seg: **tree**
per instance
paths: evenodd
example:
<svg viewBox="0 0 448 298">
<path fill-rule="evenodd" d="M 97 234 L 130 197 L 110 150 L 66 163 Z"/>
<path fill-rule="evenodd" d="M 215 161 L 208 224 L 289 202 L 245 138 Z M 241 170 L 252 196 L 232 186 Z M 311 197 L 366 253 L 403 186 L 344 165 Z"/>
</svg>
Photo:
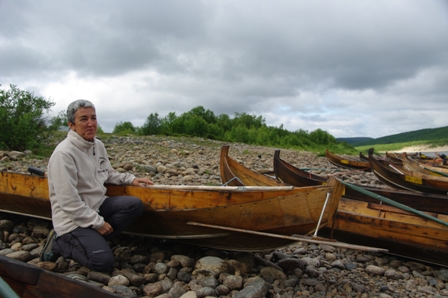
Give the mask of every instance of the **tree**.
<svg viewBox="0 0 448 298">
<path fill-rule="evenodd" d="M 159 132 L 163 134 L 170 135 L 173 133 L 173 124 L 177 119 L 178 118 L 175 113 L 176 112 L 169 112 L 168 115 L 161 119 L 160 124 L 160 130 Z"/>
<path fill-rule="evenodd" d="M 59 129 L 61 127 L 68 127 L 68 120 L 66 111 L 60 111 L 57 116 L 53 117 L 50 121 L 49 125 L 55 130 Z"/>
<path fill-rule="evenodd" d="M 234 119 L 232 120 L 233 124 L 233 126 L 243 125 L 247 128 L 249 129 L 252 127 L 257 128 L 257 129 L 265 125 L 265 119 L 260 115 L 261 116 L 250 115 L 246 113 L 237 113 L 236 111 Z"/>
<path fill-rule="evenodd" d="M 132 123 L 127 121 L 128 122 L 120 122 L 116 124 L 114 128 L 113 133 L 120 134 L 134 134 L 135 132 L 135 128 Z"/>
<path fill-rule="evenodd" d="M 216 117 L 212 111 L 208 109 L 206 111 L 205 108 L 202 106 L 198 106 L 194 108 L 187 113 L 189 116 L 197 116 L 201 118 L 207 122 L 208 123 L 216 123 Z"/>
<path fill-rule="evenodd" d="M 37 147 L 45 142 L 49 136 L 49 132 L 54 128 L 46 125 L 46 120 L 44 116 L 44 111 L 48 112 L 51 107 L 55 105 L 55 103 L 39 96 L 36 96 L 31 92 L 18 89 L 16 86 L 11 84 L 9 90 L 0 89 L 0 147 L 14 150 L 23 151 L 27 149 L 32 149 Z"/>
<path fill-rule="evenodd" d="M 160 130 L 161 122 L 158 113 L 151 113 L 147 118 L 147 119 L 144 124 L 141 128 L 140 131 L 142 135 L 145 135 L 158 134 Z"/>
<path fill-rule="evenodd" d="M 208 129 L 208 125 L 206 121 L 201 117 L 196 115 L 194 115 L 190 117 L 185 121 L 185 133 L 191 136 L 203 137 L 207 137 Z"/>
<path fill-rule="evenodd" d="M 327 132 L 322 130 L 323 129 L 316 129 L 316 130 L 310 133 L 309 135 L 311 140 L 316 143 L 318 144 L 327 145 L 331 143 L 335 143 L 336 141 L 336 139 L 331 135 Z"/>
</svg>

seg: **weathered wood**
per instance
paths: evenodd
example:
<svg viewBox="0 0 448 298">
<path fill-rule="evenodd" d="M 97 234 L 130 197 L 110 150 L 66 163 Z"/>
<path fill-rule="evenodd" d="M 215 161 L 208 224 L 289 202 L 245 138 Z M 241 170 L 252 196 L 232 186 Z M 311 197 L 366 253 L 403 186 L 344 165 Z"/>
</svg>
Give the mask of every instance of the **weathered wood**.
<svg viewBox="0 0 448 298">
<path fill-rule="evenodd" d="M 413 171 L 427 175 L 431 175 L 437 177 L 441 177 L 448 180 L 448 169 L 441 167 L 436 167 L 429 164 L 423 163 L 421 163 L 415 160 L 410 158 L 404 153 L 402 155 L 402 163 L 404 168 L 410 171 Z M 433 177 L 429 177 L 430 179 L 435 178 Z"/>
<path fill-rule="evenodd" d="M 380 196 L 388 198 L 397 202 L 422 211 L 437 213 L 448 214 L 448 196 L 444 195 L 431 194 L 414 191 L 410 191 L 380 187 L 372 187 L 361 185 L 355 185 Z M 326 184 L 327 178 L 310 173 L 292 165 L 280 158 L 280 150 L 276 150 L 274 157 L 274 171 L 277 178 L 278 179 L 290 185 L 299 186 L 304 186 Z M 344 197 L 367 202 L 377 203 L 379 200 L 373 197 L 366 195 L 346 186 Z"/>
<path fill-rule="evenodd" d="M 367 161 L 359 161 L 351 159 L 343 158 L 337 155 L 332 153 L 327 149 L 326 150 L 326 156 L 328 161 L 337 166 L 349 169 L 353 169 L 365 171 L 370 171 L 370 163 Z"/>
<path fill-rule="evenodd" d="M 373 147 L 369 151 L 369 157 L 372 170 L 375 175 L 382 181 L 391 187 L 404 189 L 410 191 L 416 191 L 439 194 L 443 195 L 447 195 L 448 191 L 448 178 L 426 175 L 413 171 L 409 171 L 403 168 L 397 169 L 385 165 L 373 157 Z"/>
<path fill-rule="evenodd" d="M 342 198 L 340 202 L 340 207 L 336 217 L 334 227 L 336 231 L 342 231 L 367 236 L 384 241 L 395 242 L 418 248 L 425 250 L 448 252 L 448 228 L 436 222 L 428 220 L 413 214 L 406 214 L 402 210 L 390 207 L 380 210 L 371 207 L 370 203 L 363 202 Z M 437 218 L 448 222 L 448 216 L 438 214 Z"/>
<path fill-rule="evenodd" d="M 107 196 L 128 195 L 135 196 L 141 199 L 145 206 L 144 214 L 133 223 L 125 232 L 144 236 L 178 240 L 221 249 L 252 251 L 271 249 L 285 245 L 285 241 L 273 241 L 258 237 L 242 237 L 238 234 L 226 233 L 201 227 L 193 227 L 185 224 L 189 221 L 194 221 L 262 231 L 271 231 L 281 234 L 302 233 L 309 233 L 315 229 L 327 192 L 333 193 L 334 186 L 295 187 L 280 185 L 274 187 L 258 186 L 246 186 L 242 187 L 228 186 L 160 186 L 142 187 L 107 185 Z M 3 211 L 43 218 L 51 219 L 51 208 L 48 196 L 48 189 L 47 178 L 21 174 L 1 172 L 0 177 L 0 207 Z"/>
<path fill-rule="evenodd" d="M 121 297 L 120 295 L 109 292 L 90 284 L 69 278 L 63 275 L 51 272 L 29 264 L 8 258 L 4 256 L 0 256 L 0 275 L 11 288 L 19 297 L 36 298 L 59 297 L 71 297 L 78 298 L 95 297 L 102 298 Z"/>
<path fill-rule="evenodd" d="M 448 228 L 440 223 L 390 205 L 346 186 L 346 193 L 340 201 L 333 223 L 328 224 L 320 233 L 349 243 L 371 245 L 388 249 L 390 253 L 408 257 L 413 259 L 448 266 L 448 237 Z M 439 220 L 448 221 L 448 196 L 388 189 L 357 186 L 363 189 L 393 200 L 397 202 L 422 211 Z M 288 181 L 296 185 L 303 185 L 307 179 L 312 179 L 307 173 L 281 160 L 278 153 L 274 155 L 274 172 L 284 181 Z M 313 179 L 313 183 L 322 181 Z M 294 177 L 299 177 L 295 181 Z"/>
<path fill-rule="evenodd" d="M 242 233 L 258 235 L 263 236 L 290 240 L 298 242 L 304 242 L 318 244 L 324 244 L 339 247 L 351 249 L 362 250 L 372 252 L 387 252 L 387 249 L 380 248 L 370 247 L 359 245 L 353 245 L 351 244 L 332 241 L 332 239 L 328 239 L 326 242 L 323 238 L 318 238 L 322 240 L 317 240 L 312 238 L 288 236 L 269 233 L 253 231 L 252 230 L 240 229 L 228 227 L 213 225 L 205 224 L 194 222 L 188 222 L 189 225 L 207 227 L 215 229 L 230 231 Z"/>
<path fill-rule="evenodd" d="M 222 181 L 230 181 L 228 185 L 239 185 L 248 186 L 252 185 L 278 187 L 278 185 L 288 185 L 274 179 L 253 171 L 245 167 L 228 156 L 229 146 L 222 146 L 220 158 L 220 168 Z M 307 213 L 313 211 L 312 221 L 316 222 L 316 227 L 317 229 L 320 216 L 315 218 L 316 212 L 320 212 L 324 209 L 321 221 L 324 226 L 331 219 L 336 211 L 339 200 L 344 190 L 344 186 L 334 178 L 326 185 L 332 188 L 332 194 L 328 203 L 324 211 L 325 201 L 321 199 L 317 201 L 309 199 L 305 200 L 308 207 Z M 287 206 L 287 208 L 294 208 L 294 206 Z"/>
</svg>

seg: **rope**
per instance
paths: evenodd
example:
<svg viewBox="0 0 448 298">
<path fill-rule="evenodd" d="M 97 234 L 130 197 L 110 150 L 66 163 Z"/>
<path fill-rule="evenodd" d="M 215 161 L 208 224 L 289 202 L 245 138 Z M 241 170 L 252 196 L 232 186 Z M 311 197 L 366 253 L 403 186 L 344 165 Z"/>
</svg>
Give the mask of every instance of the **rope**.
<svg viewBox="0 0 448 298">
<path fill-rule="evenodd" d="M 223 186 L 227 186 L 230 182 L 234 180 L 238 180 L 242 185 L 243 183 L 243 187 L 244 185 L 244 183 L 236 176 L 234 177 L 225 183 L 221 185 Z M 244 187 L 242 188 L 244 189 Z"/>
<path fill-rule="evenodd" d="M 357 191 L 364 194 L 388 204 L 398 208 L 409 212 L 425 218 L 436 222 L 448 227 L 448 222 L 443 221 L 439 219 L 428 214 L 418 210 L 397 202 L 390 199 L 374 193 L 367 190 L 361 187 L 356 186 L 352 184 L 339 180 L 340 182 L 356 191 Z"/>
</svg>

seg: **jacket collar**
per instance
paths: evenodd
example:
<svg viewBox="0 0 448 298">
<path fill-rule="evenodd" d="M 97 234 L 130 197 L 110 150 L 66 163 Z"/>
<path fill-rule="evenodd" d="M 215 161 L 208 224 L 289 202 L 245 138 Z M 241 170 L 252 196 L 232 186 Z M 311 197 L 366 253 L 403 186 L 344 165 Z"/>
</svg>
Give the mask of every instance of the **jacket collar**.
<svg viewBox="0 0 448 298">
<path fill-rule="evenodd" d="M 72 130 L 71 129 L 68 133 L 67 137 L 75 146 L 81 150 L 86 151 L 87 151 L 96 145 L 96 138 L 94 138 L 93 142 L 88 141 L 81 137 L 79 134 Z"/>
</svg>

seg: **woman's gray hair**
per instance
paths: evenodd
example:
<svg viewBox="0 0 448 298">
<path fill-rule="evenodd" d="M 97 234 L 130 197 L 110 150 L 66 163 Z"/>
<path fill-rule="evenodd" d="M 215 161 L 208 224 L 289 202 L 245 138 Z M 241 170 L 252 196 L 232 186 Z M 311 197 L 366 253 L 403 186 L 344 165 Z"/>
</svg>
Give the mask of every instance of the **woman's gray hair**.
<svg viewBox="0 0 448 298">
<path fill-rule="evenodd" d="M 69 123 L 75 123 L 75 115 L 76 111 L 80 108 L 92 108 L 96 111 L 95 107 L 92 102 L 83 99 L 79 99 L 75 101 L 71 103 L 70 103 L 67 109 L 67 119 Z"/>
</svg>

